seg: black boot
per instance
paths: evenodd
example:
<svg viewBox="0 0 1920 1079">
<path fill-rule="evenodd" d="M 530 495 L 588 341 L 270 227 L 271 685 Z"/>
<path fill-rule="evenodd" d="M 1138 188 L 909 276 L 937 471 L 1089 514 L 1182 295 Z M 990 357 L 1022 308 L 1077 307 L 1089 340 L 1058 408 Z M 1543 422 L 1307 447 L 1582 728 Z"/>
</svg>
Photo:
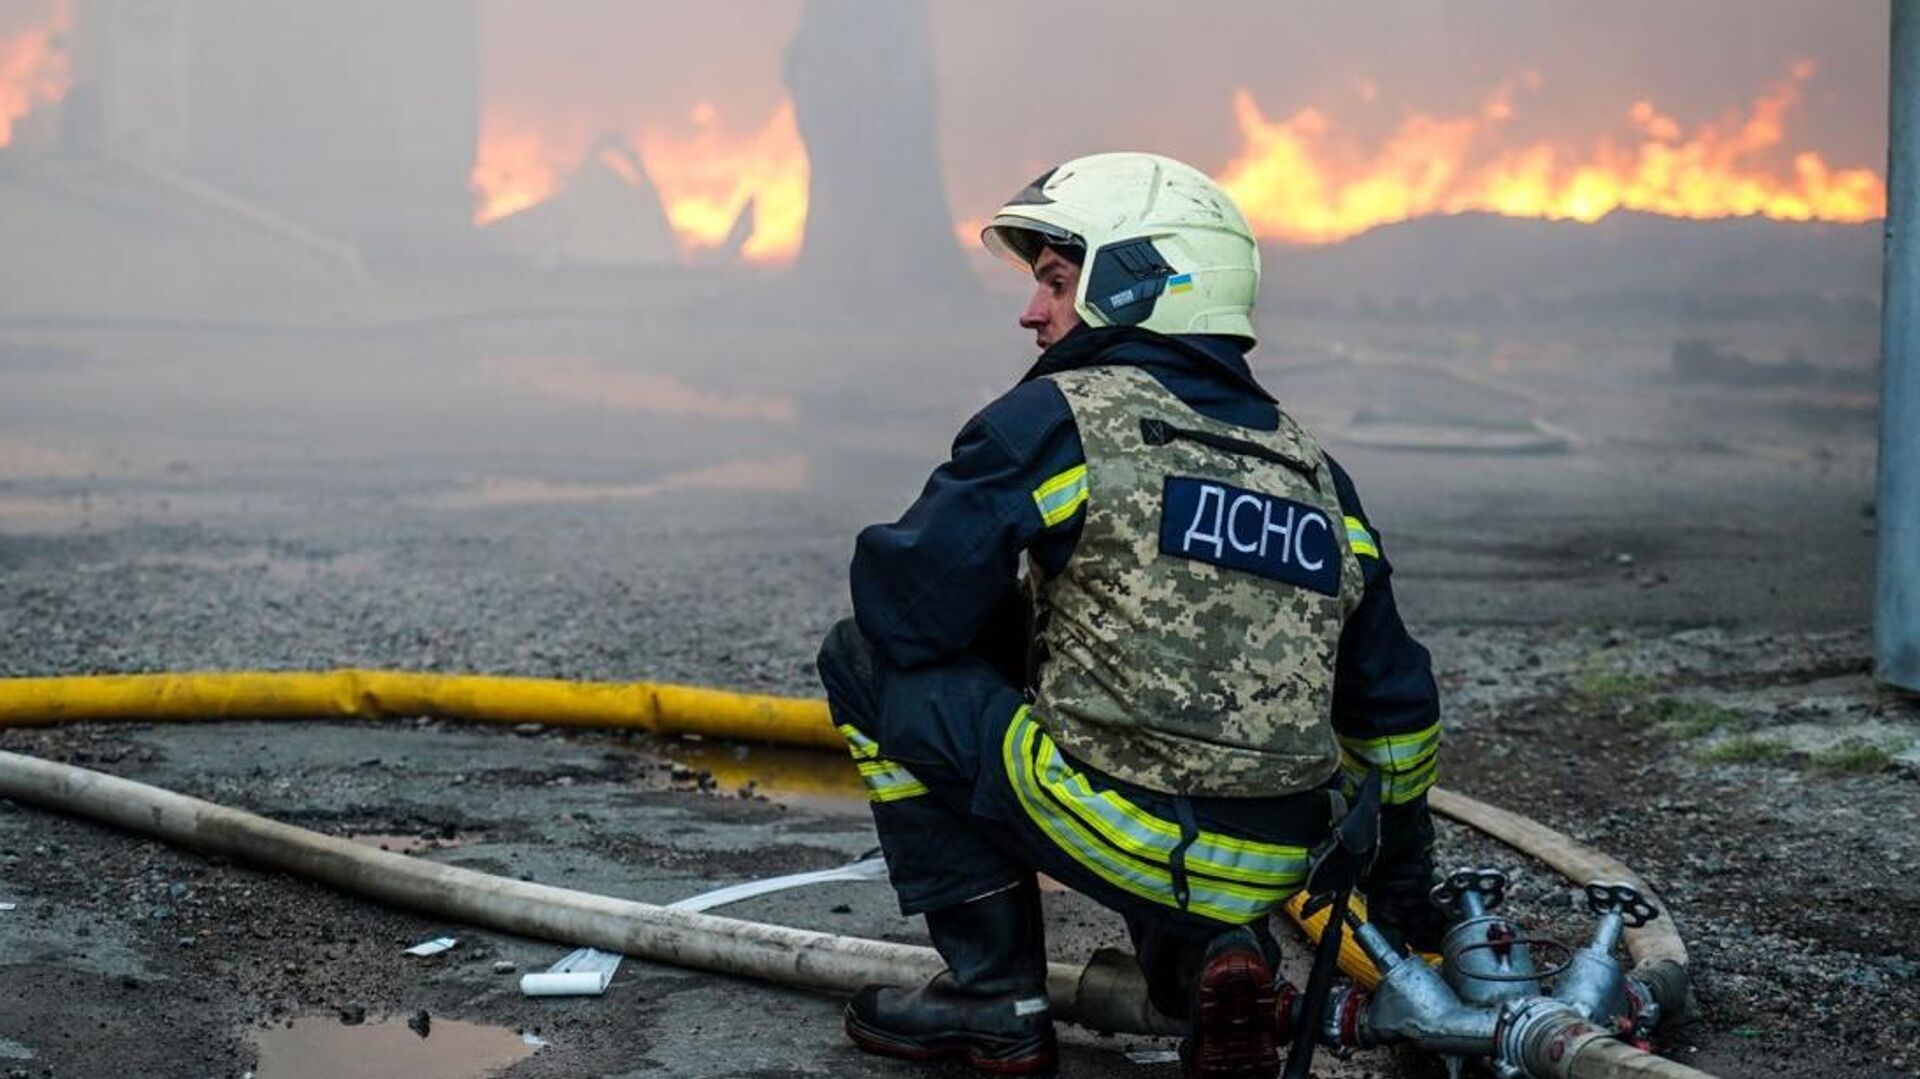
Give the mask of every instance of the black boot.
<svg viewBox="0 0 1920 1079">
<path fill-rule="evenodd" d="M 1046 967 L 1037 886 L 1031 879 L 1024 885 L 925 914 L 930 937 L 950 968 L 916 991 L 893 986 L 868 986 L 859 991 L 846 1009 L 846 1029 L 850 1038 L 864 1051 L 911 1060 L 960 1058 L 977 1070 L 1005 1076 L 1052 1073 L 1057 1063 L 1057 1049 L 1046 996 Z"/>
<path fill-rule="evenodd" d="M 1242 928 L 1217 936 L 1204 951 L 1193 984 L 1189 1017 L 1193 1034 L 1181 1046 L 1188 1079 L 1273 1079 L 1279 1068 L 1278 1046 L 1282 1040 L 1281 1007 L 1282 988 L 1275 976 L 1273 966 L 1254 931 Z"/>
</svg>

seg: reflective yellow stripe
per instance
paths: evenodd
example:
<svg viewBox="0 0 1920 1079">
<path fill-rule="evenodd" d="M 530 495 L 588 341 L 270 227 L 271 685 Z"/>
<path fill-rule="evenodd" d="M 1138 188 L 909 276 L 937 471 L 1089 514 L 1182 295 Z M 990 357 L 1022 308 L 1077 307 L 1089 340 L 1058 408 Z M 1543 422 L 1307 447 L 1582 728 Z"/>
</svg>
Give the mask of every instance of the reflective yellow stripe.
<svg viewBox="0 0 1920 1079">
<path fill-rule="evenodd" d="M 1178 825 L 1152 816 L 1115 792 L 1094 792 L 1084 776 L 1072 769 L 1024 705 L 1012 720 L 1003 744 L 1003 758 L 1012 789 L 1031 819 L 1068 856 L 1105 881 L 1132 894 L 1171 907 L 1178 907 L 1169 861 L 1181 838 Z M 1184 856 L 1190 892 L 1187 910 L 1224 922 L 1242 923 L 1262 916 L 1302 885 L 1308 867 L 1305 849 L 1202 833 Z"/>
<path fill-rule="evenodd" d="M 850 724 L 839 724 L 835 727 L 848 742 L 850 753 L 856 761 L 877 758 L 879 751 L 879 745 Z"/>
<path fill-rule="evenodd" d="M 1088 497 L 1087 466 L 1083 463 L 1058 474 L 1035 489 L 1032 495 L 1046 527 L 1052 527 L 1071 518 Z"/>
<path fill-rule="evenodd" d="M 1428 791 L 1434 784 L 1437 777 L 1437 754 L 1429 753 L 1422 764 L 1397 772 L 1382 772 L 1382 798 L 1387 805 L 1399 805 L 1412 801 Z M 1344 774 L 1344 786 L 1350 797 L 1369 768 L 1367 763 L 1343 751 L 1340 766 Z"/>
<path fill-rule="evenodd" d="M 876 802 L 894 801 L 927 793 L 927 788 L 906 768 L 894 762 L 884 760 L 860 761 L 859 770 L 863 784 L 867 787 L 869 800 Z"/>
<path fill-rule="evenodd" d="M 1442 729 L 1440 723 L 1435 723 L 1413 733 L 1380 736 L 1366 739 L 1343 735 L 1338 738 L 1343 750 L 1386 771 L 1404 771 L 1419 764 L 1438 750 L 1442 739 Z"/>
<path fill-rule="evenodd" d="M 836 729 L 848 740 L 850 754 L 867 789 L 870 802 L 891 802 L 927 793 L 927 789 L 909 770 L 895 762 L 881 758 L 879 745 L 850 724 L 837 724 Z"/>
<path fill-rule="evenodd" d="M 1278 885 L 1297 885 L 1304 877 L 1308 859 L 1307 849 L 1235 839 L 1202 830 L 1184 855 L 1189 870 L 1255 883 Z M 1087 811 L 1087 823 L 1113 844 L 1151 857 L 1179 843 L 1180 831 L 1176 824 L 1152 816 L 1114 790 L 1095 792 L 1083 774 L 1070 772 L 1062 787 Z M 1053 751 L 1050 741 L 1043 753 Z"/>
<path fill-rule="evenodd" d="M 1344 521 L 1350 545 L 1355 555 L 1379 558 L 1379 552 L 1373 536 L 1360 519 L 1352 516 L 1345 516 Z"/>
<path fill-rule="evenodd" d="M 1418 798 L 1434 785 L 1437 775 L 1438 754 L 1442 744 L 1442 728 L 1439 722 L 1410 733 L 1363 738 L 1339 736 L 1342 751 L 1341 766 L 1350 786 L 1357 783 L 1370 766 L 1383 772 L 1382 798 L 1390 805 L 1404 804 Z"/>
<path fill-rule="evenodd" d="M 928 794 L 927 788 L 916 780 L 882 787 L 870 787 L 868 797 L 870 802 L 887 803 Z"/>
</svg>

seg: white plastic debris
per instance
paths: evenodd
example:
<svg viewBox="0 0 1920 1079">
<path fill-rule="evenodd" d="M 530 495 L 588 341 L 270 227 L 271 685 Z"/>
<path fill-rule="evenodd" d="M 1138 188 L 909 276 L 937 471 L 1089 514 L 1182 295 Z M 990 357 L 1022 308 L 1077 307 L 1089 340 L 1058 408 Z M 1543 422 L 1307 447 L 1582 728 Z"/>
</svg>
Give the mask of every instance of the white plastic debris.
<svg viewBox="0 0 1920 1079">
<path fill-rule="evenodd" d="M 440 954 L 453 948 L 457 943 L 457 938 L 451 937 L 441 937 L 420 943 L 405 949 L 405 954 L 418 957 L 425 957 Z"/>
<path fill-rule="evenodd" d="M 568 954 L 545 971 L 523 975 L 520 981 L 521 992 L 528 997 L 598 995 L 604 994 L 624 956 L 618 953 L 605 952 L 590 948 L 582 948 Z"/>
<path fill-rule="evenodd" d="M 821 883 L 841 881 L 865 882 L 887 880 L 887 865 L 882 857 L 870 857 L 829 869 L 791 874 L 722 887 L 668 904 L 668 908 L 697 912 L 792 888 Z"/>
<path fill-rule="evenodd" d="M 1129 1051 L 1125 1054 L 1128 1060 L 1137 1065 L 1154 1065 L 1179 1062 L 1180 1058 L 1178 1051 L 1173 1049 L 1135 1049 Z"/>
<path fill-rule="evenodd" d="M 0 912 L 12 911 L 17 909 L 17 904 L 12 902 L 0 902 Z"/>
<path fill-rule="evenodd" d="M 610 978 L 597 972 L 529 973 L 521 979 L 521 990 L 524 995 L 530 997 L 563 996 L 596 996 L 604 994 Z"/>
</svg>

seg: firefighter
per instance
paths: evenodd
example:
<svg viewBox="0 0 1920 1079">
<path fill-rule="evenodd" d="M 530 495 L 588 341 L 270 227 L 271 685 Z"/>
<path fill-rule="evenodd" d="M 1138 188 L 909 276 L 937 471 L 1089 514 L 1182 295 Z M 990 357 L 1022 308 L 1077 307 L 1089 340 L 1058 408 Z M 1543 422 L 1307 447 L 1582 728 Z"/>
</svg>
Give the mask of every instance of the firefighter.
<svg viewBox="0 0 1920 1079">
<path fill-rule="evenodd" d="M 861 531 L 850 570 L 854 616 L 831 629 L 818 660 L 834 719 L 859 767 L 903 914 L 921 914 L 948 970 L 923 987 L 867 986 L 847 1006 L 846 1031 L 862 1050 L 919 1061 L 951 1057 L 993 1074 L 1047 1074 L 1058 1059 L 1047 999 L 1038 870 L 1123 915 L 1156 1008 L 1190 1024 L 1182 1052 L 1189 1076 L 1271 1076 L 1277 1067 L 1278 953 L 1268 914 L 1304 884 L 1309 854 L 1367 768 L 1383 776 L 1382 848 L 1363 887 L 1377 925 L 1427 947 L 1443 923 L 1430 902 L 1432 829 L 1426 803 L 1441 739 L 1429 654 L 1404 629 L 1390 586 L 1390 564 L 1347 475 L 1251 375 L 1259 254 L 1251 229 L 1231 199 L 1200 171 L 1156 154 L 1112 152 L 1065 162 L 1018 192 L 984 228 L 985 246 L 1033 277 L 1035 291 L 1018 324 L 1033 334 L 1041 355 L 1019 383 L 972 418 L 902 518 Z"/>
</svg>

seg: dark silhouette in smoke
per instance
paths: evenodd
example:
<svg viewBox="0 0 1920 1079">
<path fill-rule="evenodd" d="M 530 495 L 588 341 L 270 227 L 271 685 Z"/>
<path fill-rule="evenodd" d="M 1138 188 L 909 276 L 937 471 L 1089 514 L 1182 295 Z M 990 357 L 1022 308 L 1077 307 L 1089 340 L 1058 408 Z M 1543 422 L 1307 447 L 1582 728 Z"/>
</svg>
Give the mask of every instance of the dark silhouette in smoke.
<svg viewBox="0 0 1920 1079">
<path fill-rule="evenodd" d="M 807 147 L 811 172 L 808 218 L 796 271 L 813 283 L 836 284 L 856 277 L 892 279 L 927 289 L 972 291 L 976 287 L 954 242 L 936 138 L 934 63 L 924 0 L 809 0 L 786 55 L 786 80 L 794 100 L 799 129 Z"/>
</svg>

